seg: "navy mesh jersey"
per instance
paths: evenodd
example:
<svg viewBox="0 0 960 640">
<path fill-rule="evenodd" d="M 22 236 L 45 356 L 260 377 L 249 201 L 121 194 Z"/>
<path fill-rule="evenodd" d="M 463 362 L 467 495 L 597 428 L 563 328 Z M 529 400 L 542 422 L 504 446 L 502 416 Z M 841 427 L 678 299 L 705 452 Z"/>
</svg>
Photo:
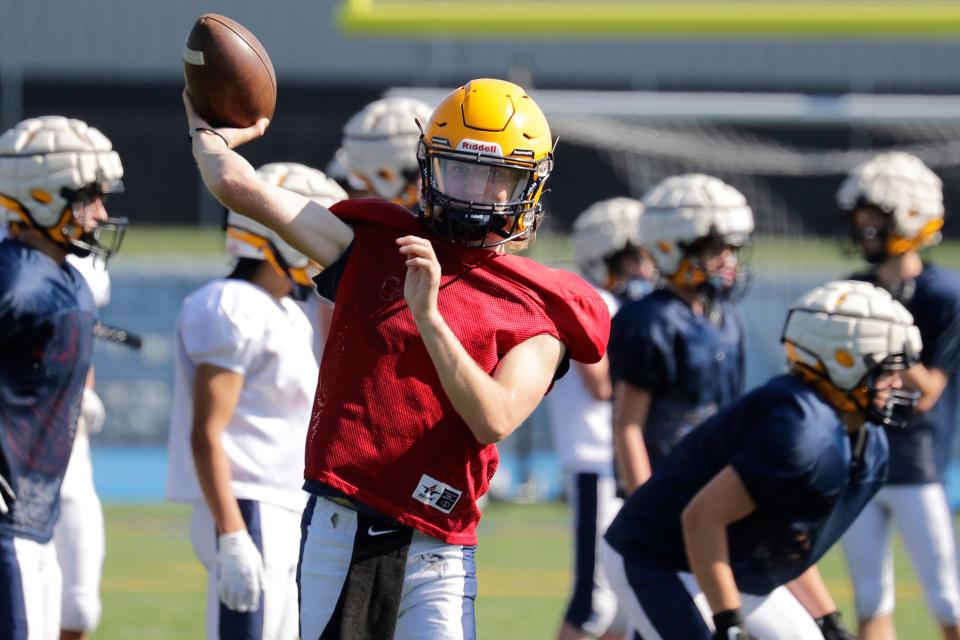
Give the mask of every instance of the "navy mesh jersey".
<svg viewBox="0 0 960 640">
<path fill-rule="evenodd" d="M 614 381 L 621 380 L 651 393 L 652 400 L 644 429 L 644 439 L 652 463 L 655 469 L 661 458 L 695 427 L 723 406 L 735 400 L 743 391 L 745 372 L 745 355 L 743 321 L 738 308 L 727 302 L 718 302 L 719 320 L 715 322 L 706 317 L 695 315 L 687 304 L 668 289 L 660 289 L 639 300 L 624 305 L 614 318 L 608 352 Z"/>
<path fill-rule="evenodd" d="M 931 265 L 926 265 L 924 271 L 913 281 L 914 289 L 912 297 L 904 303 L 920 332 L 922 341 L 921 361 L 926 367 L 939 369 L 948 376 L 948 382 L 939 399 L 930 411 L 915 415 L 904 429 L 888 430 L 890 446 L 890 484 L 918 484 L 942 481 L 949 458 L 956 424 L 957 405 L 960 400 L 960 378 L 957 374 L 960 363 L 960 274 Z M 861 274 L 853 278 L 877 284 L 874 276 Z"/>
<path fill-rule="evenodd" d="M 741 592 L 762 595 L 800 575 L 835 543 L 886 480 L 888 444 L 883 430 L 868 424 L 863 457 L 853 458 L 851 440 L 833 408 L 810 386 L 790 374 L 771 379 L 703 423 L 673 449 L 648 481 L 632 494 L 608 530 L 606 540 L 627 559 L 652 567 L 677 571 L 689 571 L 682 535 L 681 514 L 689 502 L 715 475 L 732 464 L 757 507 L 753 513 L 728 527 L 730 564 Z"/>
<path fill-rule="evenodd" d="M 59 512 L 59 489 L 71 452 L 85 379 L 91 363 L 93 328 L 98 313 L 83 276 L 67 262 L 61 267 L 45 254 L 12 240 L 3 240 L 0 244 L 0 385 L 0 466 L 18 495 L 8 515 L 0 515 L 0 534 L 19 536 L 42 542 L 48 541 Z"/>
</svg>

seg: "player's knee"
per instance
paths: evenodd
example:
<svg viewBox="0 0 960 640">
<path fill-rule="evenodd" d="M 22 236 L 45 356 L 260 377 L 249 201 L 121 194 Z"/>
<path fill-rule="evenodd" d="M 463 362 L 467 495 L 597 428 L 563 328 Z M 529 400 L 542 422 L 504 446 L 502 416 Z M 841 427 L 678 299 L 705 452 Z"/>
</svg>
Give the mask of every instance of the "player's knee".
<svg viewBox="0 0 960 640">
<path fill-rule="evenodd" d="M 68 594 L 64 593 L 61 608 L 61 629 L 90 633 L 96 628 L 99 622 L 102 608 L 100 598 L 94 594 Z"/>
<path fill-rule="evenodd" d="M 894 606 L 894 594 L 881 583 L 858 584 L 856 588 L 855 605 L 859 620 L 869 620 L 884 615 L 892 613 Z"/>
</svg>

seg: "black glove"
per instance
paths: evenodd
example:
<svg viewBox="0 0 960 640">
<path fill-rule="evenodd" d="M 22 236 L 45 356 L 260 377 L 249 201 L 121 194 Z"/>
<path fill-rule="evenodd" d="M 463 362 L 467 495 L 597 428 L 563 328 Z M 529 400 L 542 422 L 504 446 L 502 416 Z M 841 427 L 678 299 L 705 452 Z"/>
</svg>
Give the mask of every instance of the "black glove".
<svg viewBox="0 0 960 640">
<path fill-rule="evenodd" d="M 733 609 L 716 613 L 713 617 L 715 628 L 714 640 L 756 640 L 756 638 L 743 629 L 744 622 L 739 609 Z"/>
<path fill-rule="evenodd" d="M 814 619 L 825 640 L 857 640 L 857 636 L 847 631 L 843 624 L 841 615 L 837 610 L 822 617 Z"/>
</svg>

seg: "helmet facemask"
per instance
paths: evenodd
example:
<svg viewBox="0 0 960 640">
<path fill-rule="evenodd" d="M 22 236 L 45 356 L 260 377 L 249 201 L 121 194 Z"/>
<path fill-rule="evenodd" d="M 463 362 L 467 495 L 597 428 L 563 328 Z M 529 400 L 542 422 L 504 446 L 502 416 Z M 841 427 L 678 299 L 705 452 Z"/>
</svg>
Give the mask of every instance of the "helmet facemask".
<svg viewBox="0 0 960 640">
<path fill-rule="evenodd" d="M 539 201 L 544 183 L 552 169 L 552 155 L 538 162 L 501 158 L 480 153 L 430 148 L 421 138 L 418 153 L 422 182 L 420 218 L 439 237 L 453 244 L 476 248 L 491 248 L 510 242 L 531 239 L 542 219 L 542 206 Z"/>
<path fill-rule="evenodd" d="M 678 270 L 669 279 L 675 286 L 694 291 L 711 303 L 723 300 L 737 302 L 745 296 L 752 278 L 752 272 L 748 265 L 749 261 L 749 236 L 745 234 L 731 234 L 721 235 L 712 230 L 709 235 L 702 237 L 691 243 L 678 243 L 678 247 L 683 253 Z M 731 257 L 731 263 L 716 267 L 706 264 L 711 258 L 704 256 L 709 252 L 714 253 L 717 260 L 724 250 L 729 250 Z"/>
<path fill-rule="evenodd" d="M 126 217 L 109 217 L 96 221 L 96 225 L 89 231 L 85 229 L 85 223 L 95 215 L 94 208 L 103 206 L 109 194 L 122 193 L 124 189 L 123 182 L 119 179 L 88 184 L 79 189 L 61 188 L 60 195 L 68 204 L 61 223 L 43 232 L 52 240 L 64 246 L 69 253 L 82 257 L 92 255 L 105 263 L 120 250 L 129 222 Z"/>
<path fill-rule="evenodd" d="M 921 394 L 913 390 L 891 387 L 884 389 L 888 394 L 882 406 L 878 407 L 877 397 L 880 392 L 877 387 L 877 382 L 885 375 L 910 368 L 919 362 L 919 358 L 915 354 L 902 353 L 890 355 L 874 365 L 865 378 L 866 394 L 866 404 L 864 412 L 866 418 L 875 424 L 891 428 L 906 428 Z"/>
</svg>

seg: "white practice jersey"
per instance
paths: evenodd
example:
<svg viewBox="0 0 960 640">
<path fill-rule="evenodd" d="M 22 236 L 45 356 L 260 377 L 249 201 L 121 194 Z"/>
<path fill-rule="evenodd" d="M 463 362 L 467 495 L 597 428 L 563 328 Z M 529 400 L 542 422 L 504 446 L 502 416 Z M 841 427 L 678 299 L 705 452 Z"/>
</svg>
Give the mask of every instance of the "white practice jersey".
<svg viewBox="0 0 960 640">
<path fill-rule="evenodd" d="M 557 382 L 546 398 L 554 446 L 564 471 L 568 473 L 596 473 L 601 476 L 608 476 L 613 474 L 612 402 L 595 400 L 585 386 L 575 366 L 572 362 L 570 371 Z M 606 290 L 597 290 L 606 303 L 612 317 L 620 306 L 618 300 Z"/>
<path fill-rule="evenodd" d="M 182 306 L 176 329 L 177 356 L 169 438 L 167 498 L 179 502 L 196 502 L 204 500 L 196 476 L 190 441 L 192 418 L 192 391 L 196 369 L 201 364 L 210 364 L 245 376 L 237 407 L 221 438 L 231 465 L 232 488 L 236 498 L 255 500 L 301 511 L 306 497 L 302 490 L 305 442 L 319 370 L 312 346 L 313 330 L 301 307 L 288 297 L 278 301 L 258 286 L 241 280 L 220 279 L 209 283 L 187 297 Z"/>
</svg>

